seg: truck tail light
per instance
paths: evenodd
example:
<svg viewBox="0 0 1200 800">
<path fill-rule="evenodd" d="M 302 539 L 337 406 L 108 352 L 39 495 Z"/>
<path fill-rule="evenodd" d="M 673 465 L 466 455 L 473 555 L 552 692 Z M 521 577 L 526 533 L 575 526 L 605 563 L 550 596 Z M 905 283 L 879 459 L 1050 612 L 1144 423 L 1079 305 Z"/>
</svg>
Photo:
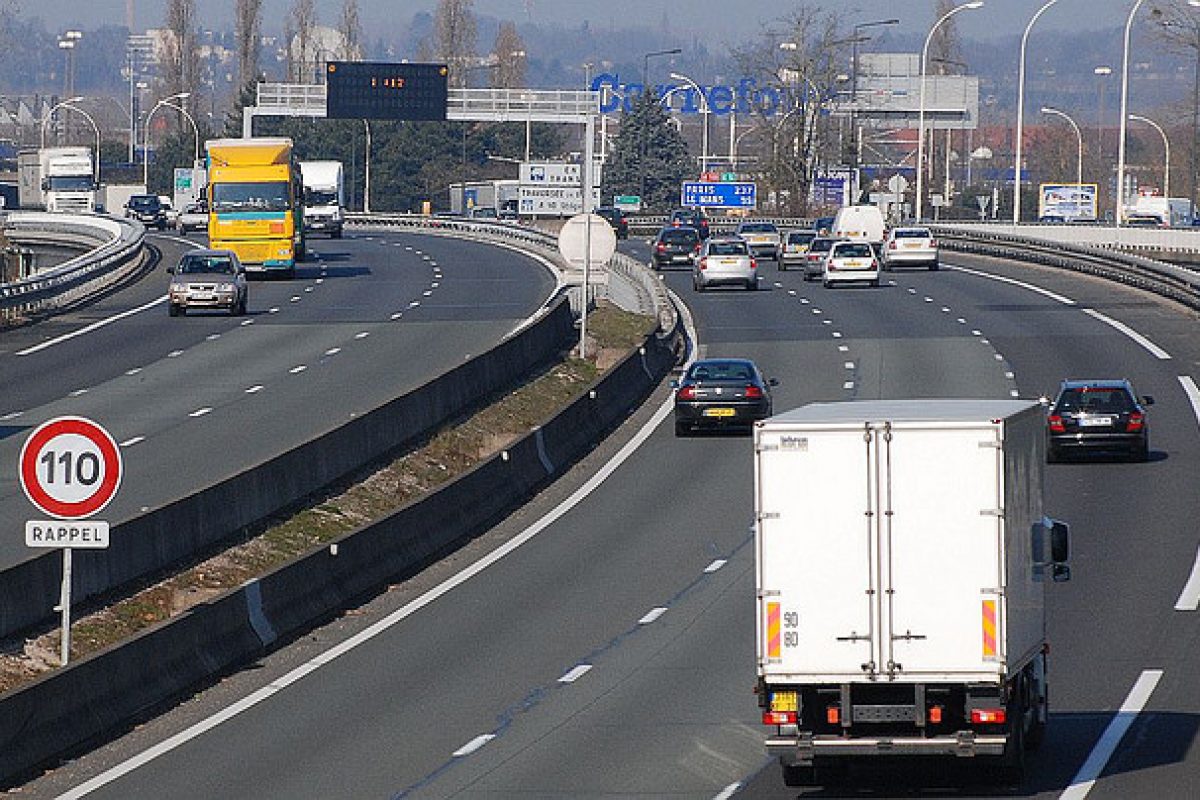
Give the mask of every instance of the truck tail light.
<svg viewBox="0 0 1200 800">
<path fill-rule="evenodd" d="M 793 711 L 763 711 L 763 725 L 772 725 L 797 724 L 797 712 Z"/>
<path fill-rule="evenodd" d="M 1129 415 L 1126 428 L 1130 432 L 1134 432 L 1141 431 L 1144 426 L 1144 415 L 1139 412 L 1134 412 Z"/>
<path fill-rule="evenodd" d="M 826 709 L 826 722 L 831 725 L 836 725 L 840 723 L 840 710 L 838 706 L 828 706 Z"/>
<path fill-rule="evenodd" d="M 677 398 L 681 400 L 694 400 L 696 396 L 696 391 L 694 387 L 690 386 L 684 386 L 679 389 L 677 393 Z"/>
<path fill-rule="evenodd" d="M 1055 414 L 1053 415 L 1049 415 L 1047 419 L 1049 428 L 1050 431 L 1054 433 L 1065 433 L 1065 425 L 1062 416 Z"/>
<path fill-rule="evenodd" d="M 942 722 L 943 708 L 940 706 L 933 706 L 928 709 L 928 722 L 931 724 L 939 724 Z"/>
<path fill-rule="evenodd" d="M 1005 708 L 977 708 L 971 710 L 971 724 L 1005 724 L 1007 716 Z"/>
</svg>

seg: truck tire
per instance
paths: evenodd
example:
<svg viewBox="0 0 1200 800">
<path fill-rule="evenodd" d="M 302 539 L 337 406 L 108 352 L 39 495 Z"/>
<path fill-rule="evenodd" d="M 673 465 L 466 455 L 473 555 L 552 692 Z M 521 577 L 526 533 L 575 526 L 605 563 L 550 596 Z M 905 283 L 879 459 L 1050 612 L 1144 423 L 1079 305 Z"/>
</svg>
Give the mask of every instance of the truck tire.
<svg viewBox="0 0 1200 800">
<path fill-rule="evenodd" d="M 1004 755 L 1000 758 L 999 773 L 1000 781 L 1005 784 L 1015 786 L 1020 786 L 1024 784 L 1026 777 L 1026 754 L 1027 750 L 1023 715 L 1018 714 L 1015 718 L 1017 722 L 1013 729 L 1008 741 Z"/>
</svg>

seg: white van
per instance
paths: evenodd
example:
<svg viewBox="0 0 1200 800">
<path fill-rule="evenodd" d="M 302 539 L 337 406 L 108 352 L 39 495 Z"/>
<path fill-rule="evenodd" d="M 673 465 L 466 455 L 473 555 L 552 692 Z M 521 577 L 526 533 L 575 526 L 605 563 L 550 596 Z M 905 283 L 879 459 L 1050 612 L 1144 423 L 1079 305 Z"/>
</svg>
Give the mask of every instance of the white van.
<svg viewBox="0 0 1200 800">
<path fill-rule="evenodd" d="M 831 233 L 832 238 L 869 242 L 878 256 L 885 238 L 886 228 L 882 212 L 877 205 L 854 205 L 842 207 L 835 216 Z"/>
</svg>

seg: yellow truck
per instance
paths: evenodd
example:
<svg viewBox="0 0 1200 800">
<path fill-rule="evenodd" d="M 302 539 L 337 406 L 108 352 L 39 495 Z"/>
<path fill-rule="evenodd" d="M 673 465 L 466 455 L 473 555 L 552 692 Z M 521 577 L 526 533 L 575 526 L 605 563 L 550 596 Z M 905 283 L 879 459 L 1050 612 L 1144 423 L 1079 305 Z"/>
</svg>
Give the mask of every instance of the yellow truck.
<svg viewBox="0 0 1200 800">
<path fill-rule="evenodd" d="M 260 137 L 241 139 L 219 139 L 206 142 L 209 212 L 209 243 L 212 248 L 233 250 L 248 271 L 277 272 L 292 277 L 296 264 L 304 255 L 303 210 L 300 168 L 294 156 L 292 139 L 287 138 Z"/>
</svg>

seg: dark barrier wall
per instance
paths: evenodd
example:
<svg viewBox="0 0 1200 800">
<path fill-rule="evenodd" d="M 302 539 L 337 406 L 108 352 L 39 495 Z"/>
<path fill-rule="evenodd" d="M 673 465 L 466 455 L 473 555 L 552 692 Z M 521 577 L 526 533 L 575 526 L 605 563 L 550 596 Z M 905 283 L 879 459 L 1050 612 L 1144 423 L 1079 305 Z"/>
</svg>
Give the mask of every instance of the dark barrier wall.
<svg viewBox="0 0 1200 800">
<path fill-rule="evenodd" d="M 569 303 L 563 298 L 540 320 L 514 337 L 407 394 L 324 435 L 205 490 L 113 527 L 108 549 L 74 552 L 72 595 L 79 603 L 185 560 L 392 451 L 420 438 L 554 357 L 572 345 L 576 338 Z M 37 625 L 51 623 L 60 592 L 62 558 L 54 551 L 0 573 L 0 639 Z"/>
<path fill-rule="evenodd" d="M 344 608 L 433 562 L 517 509 L 542 487 L 559 476 L 629 415 L 675 364 L 674 336 L 663 339 L 649 337 L 642 352 L 634 352 L 561 413 L 496 456 L 432 494 L 339 539 L 336 556 L 326 545 L 264 576 L 119 645 L 60 670 L 35 683 L 0 697 L 0 788 L 14 782 L 35 769 L 121 731 L 145 711 L 172 700 L 280 642 L 285 642 Z"/>
</svg>

